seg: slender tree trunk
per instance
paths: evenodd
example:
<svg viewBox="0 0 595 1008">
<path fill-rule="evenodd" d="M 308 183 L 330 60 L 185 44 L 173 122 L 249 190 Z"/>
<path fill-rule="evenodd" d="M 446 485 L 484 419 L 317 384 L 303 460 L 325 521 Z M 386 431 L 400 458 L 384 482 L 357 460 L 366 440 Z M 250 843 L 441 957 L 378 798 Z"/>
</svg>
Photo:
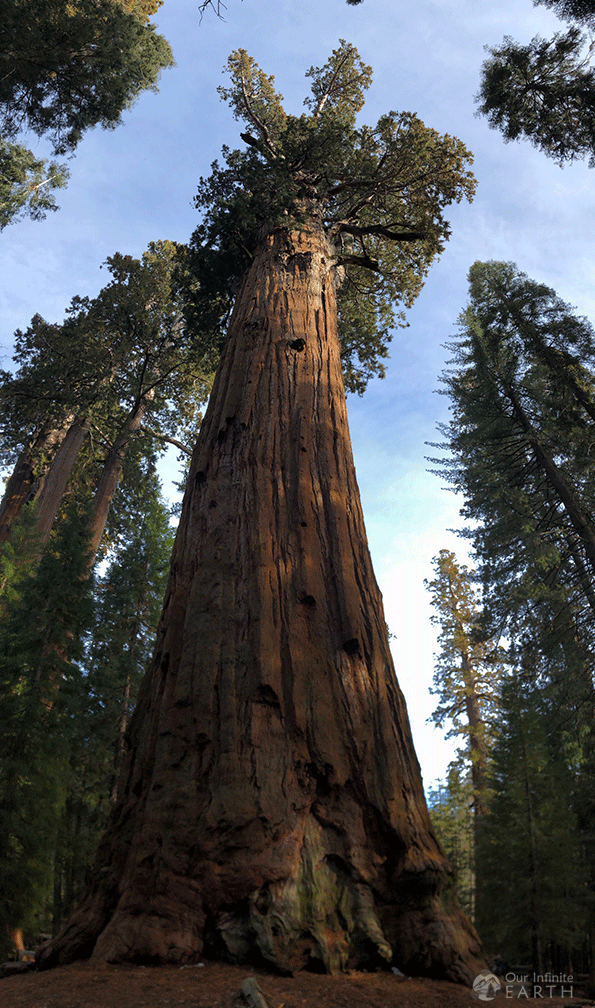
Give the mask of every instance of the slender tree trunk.
<svg viewBox="0 0 595 1008">
<path fill-rule="evenodd" d="M 66 929 L 38 955 L 42 968 L 90 954 L 111 962 L 193 962 L 204 953 L 237 961 L 263 962 L 283 971 L 309 967 L 334 971 L 350 966 L 396 963 L 406 971 L 468 982 L 484 965 L 475 933 L 457 907 L 452 874 L 430 825 L 403 699 L 393 671 L 381 598 L 371 567 L 351 452 L 339 356 L 332 252 L 321 232 L 278 229 L 263 239 L 237 300 L 212 396 L 193 456 L 153 665 L 144 681 L 129 731 L 129 752 L 120 799 L 99 850 L 95 882 Z"/>
<path fill-rule="evenodd" d="M 58 513 L 74 465 L 91 425 L 91 418 L 79 417 L 73 422 L 54 457 L 41 494 L 39 498 L 39 507 L 36 528 L 36 539 L 38 548 L 41 552 L 49 538 L 53 525 Z"/>
<path fill-rule="evenodd" d="M 0 506 L 0 543 L 5 542 L 8 538 L 15 521 L 17 520 L 24 505 L 32 496 L 34 486 L 40 475 L 37 471 L 41 458 L 45 452 L 55 449 L 61 442 L 74 418 L 72 414 L 61 428 L 49 424 L 45 426 L 29 446 L 22 452 L 8 481 Z"/>
<path fill-rule="evenodd" d="M 560 500 L 573 527 L 582 541 L 589 564 L 595 576 L 595 532 L 591 526 L 590 517 L 575 496 L 571 488 L 566 481 L 563 473 L 543 446 L 517 396 L 511 388 L 506 388 L 505 393 L 512 405 L 514 417 L 526 436 L 527 441 L 534 453 L 536 462 Z"/>
<path fill-rule="evenodd" d="M 141 429 L 144 416 L 154 396 L 154 389 L 139 396 L 110 450 L 106 459 L 95 491 L 92 514 L 89 553 L 91 566 L 93 564 L 106 524 L 110 509 L 120 478 L 124 462 L 131 438 Z"/>
</svg>

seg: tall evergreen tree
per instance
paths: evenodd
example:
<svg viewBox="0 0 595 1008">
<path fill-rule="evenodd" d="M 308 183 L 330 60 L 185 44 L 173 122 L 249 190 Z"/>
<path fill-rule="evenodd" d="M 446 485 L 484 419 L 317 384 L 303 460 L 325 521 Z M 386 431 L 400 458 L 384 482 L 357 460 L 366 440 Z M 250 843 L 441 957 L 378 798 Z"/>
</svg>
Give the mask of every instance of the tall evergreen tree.
<svg viewBox="0 0 595 1008">
<path fill-rule="evenodd" d="M 594 333 L 587 320 L 578 318 L 550 289 L 527 278 L 512 263 L 475 263 L 470 273 L 471 302 L 461 318 L 461 337 L 450 346 L 455 356 L 444 380 L 453 405 L 453 421 L 443 428 L 452 457 L 440 471 L 465 498 L 463 513 L 475 523 L 463 533 L 472 540 L 484 593 L 483 631 L 505 633 L 510 641 L 509 661 L 518 671 L 505 681 L 498 739 L 494 750 L 493 801 L 478 839 L 478 927 L 485 943 L 517 960 L 553 966 L 580 946 L 585 930 L 592 934 L 592 864 L 593 806 L 589 782 L 593 779 L 594 644 L 593 625 L 593 571 L 590 547 L 593 508 L 592 475 Z M 565 846 L 571 858 L 560 875 L 553 867 Z"/>
<path fill-rule="evenodd" d="M 459 760 L 451 762 L 448 769 L 446 781 L 428 791 L 428 805 L 431 819 L 439 840 L 445 851 L 455 874 L 458 897 L 462 907 L 471 920 L 475 923 L 476 869 L 475 860 L 476 817 L 473 812 L 474 802 L 474 786 L 468 769 Z"/>
<path fill-rule="evenodd" d="M 424 583 L 432 595 L 432 603 L 438 613 L 430 619 L 441 628 L 438 639 L 441 649 L 435 668 L 433 691 L 441 701 L 431 717 L 439 728 L 448 720 L 453 726 L 446 737 L 463 736 L 465 743 L 459 755 L 468 763 L 472 784 L 472 804 L 476 818 L 487 812 L 487 785 L 486 776 L 490 725 L 494 722 L 503 667 L 504 654 L 495 641 L 485 638 L 485 632 L 480 625 L 481 610 L 479 589 L 467 567 L 458 563 L 454 554 L 447 550 L 441 550 L 439 556 L 433 560 L 436 574 L 434 581 Z"/>
<path fill-rule="evenodd" d="M 478 884 L 476 924 L 486 946 L 499 951 L 508 962 L 530 963 L 534 972 L 542 975 L 552 964 L 552 946 L 561 946 L 567 956 L 569 948 L 583 945 L 587 915 L 585 881 L 586 873 L 576 815 L 572 805 L 573 779 L 555 733 L 556 709 L 551 706 L 551 695 L 536 687 L 521 674 L 517 674 L 504 684 L 497 743 L 493 753 L 492 778 L 493 798 L 477 852 Z M 572 972 L 570 965 L 566 960 L 564 972 Z"/>
<path fill-rule="evenodd" d="M 2 686 L 0 708 L 0 933 L 3 937 L 11 927 L 33 925 L 32 914 L 43 902 L 51 888 L 52 859 L 59 816 L 64 804 L 74 707 L 82 684 L 77 660 L 82 654 L 82 637 L 91 617 L 90 586 L 87 573 L 87 515 L 72 507 L 44 556 L 36 573 L 25 576 L 9 603 L 0 630 L 0 674 Z"/>
<path fill-rule="evenodd" d="M 308 115 L 287 115 L 270 79 L 242 49 L 229 59 L 231 86 L 222 93 L 247 126 L 245 151 L 231 151 L 198 190 L 205 215 L 193 249 L 200 287 L 194 305 L 216 293 L 222 306 L 237 291 L 218 374 L 194 452 L 154 659 L 132 720 L 122 793 L 97 857 L 102 868 L 78 911 L 58 938 L 38 954 L 42 967 L 90 953 L 110 961 L 193 962 L 204 950 L 234 960 L 264 961 L 285 972 L 308 965 L 327 970 L 397 961 L 404 969 L 467 980 L 479 969 L 477 939 L 450 896 L 450 870 L 431 829 L 403 701 L 394 678 L 381 599 L 372 573 L 353 468 L 340 366 L 335 291 L 340 283 L 346 370 L 358 388 L 385 345 L 394 303 L 410 304 L 449 232 L 443 208 L 473 191 L 468 153 L 460 142 L 427 129 L 414 115 L 389 113 L 373 128 L 355 125 L 371 75 L 352 46 L 343 42 L 323 67 L 309 70 L 312 86 Z"/>
<path fill-rule="evenodd" d="M 53 866 L 53 930 L 57 930 L 81 897 L 90 878 L 97 844 L 106 825 L 110 804 L 115 801 L 126 744 L 125 739 L 128 722 L 151 652 L 165 589 L 174 534 L 152 462 L 143 458 L 133 481 L 128 477 L 126 492 L 119 491 L 115 504 L 109 564 L 104 574 L 96 578 L 93 620 L 87 632 L 85 652 L 81 659 L 81 684 L 70 742 L 64 806 L 57 825 L 57 838 Z"/>
<path fill-rule="evenodd" d="M 159 447 L 185 428 L 208 395 L 211 335 L 202 328 L 192 340 L 183 323 L 181 297 L 177 289 L 178 250 L 172 241 L 152 242 L 140 261 L 117 253 L 106 261 L 113 279 L 93 298 L 74 297 L 63 325 L 49 324 L 36 315 L 26 332 L 17 332 L 15 360 L 21 366 L 14 377 L 7 376 L 0 390 L 3 445 L 17 461 L 0 509 L 0 539 L 7 538 L 26 501 L 38 500 L 37 538 L 41 547 L 46 542 L 73 472 L 85 465 L 89 483 L 95 486 L 91 525 L 91 555 L 98 548 L 126 456 L 134 439 L 143 433 L 148 444 L 156 437 Z"/>
<path fill-rule="evenodd" d="M 151 0 L 0 0 L 0 229 L 26 212 L 37 220 L 49 209 L 57 209 L 50 190 L 65 185 L 69 174 L 64 165 L 47 164 L 14 140 L 26 130 L 49 139 L 56 154 L 74 150 L 86 130 L 98 125 L 112 129 L 121 122 L 121 115 L 145 89 L 155 90 L 160 71 L 174 63 L 170 47 L 147 20 L 160 4 Z"/>
<path fill-rule="evenodd" d="M 452 344 L 454 367 L 444 374 L 444 383 L 453 405 L 453 421 L 442 428 L 452 458 L 442 462 L 441 474 L 465 496 L 464 515 L 480 523 L 471 532 L 485 584 L 500 585 L 498 606 L 503 613 L 521 599 L 538 606 L 544 601 L 561 614 L 555 623 L 563 634 L 569 624 L 564 613 L 569 605 L 593 611 L 594 545 L 591 450 L 595 396 L 592 371 L 595 343 L 593 332 L 587 321 L 576 317 L 551 289 L 530 280 L 510 263 L 476 263 L 470 273 L 471 301 L 461 320 L 461 338 Z"/>
</svg>

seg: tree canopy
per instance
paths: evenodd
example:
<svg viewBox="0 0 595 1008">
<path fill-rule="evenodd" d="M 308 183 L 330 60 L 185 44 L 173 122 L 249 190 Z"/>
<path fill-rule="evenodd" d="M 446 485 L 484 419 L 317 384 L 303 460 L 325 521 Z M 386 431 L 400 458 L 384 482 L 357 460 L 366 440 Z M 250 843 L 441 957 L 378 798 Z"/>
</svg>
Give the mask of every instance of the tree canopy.
<svg viewBox="0 0 595 1008">
<path fill-rule="evenodd" d="M 50 140 L 56 153 L 64 153 L 75 148 L 86 130 L 97 125 L 112 128 L 121 121 L 121 113 L 135 101 L 142 90 L 155 88 L 159 72 L 173 62 L 170 46 L 146 21 L 146 14 L 139 18 L 135 11 L 137 4 L 124 4 L 115 0 L 31 0 L 0 0 L 0 122 L 3 135 L 11 139 L 25 129 Z"/>
<path fill-rule="evenodd" d="M 505 141 L 515 140 L 524 137 L 560 164 L 588 156 L 590 166 L 595 165 L 595 72 L 590 64 L 592 46 L 587 49 L 587 39 L 576 26 L 567 31 L 555 34 L 552 39 L 534 38 L 528 45 L 520 45 L 507 36 L 501 46 L 488 49 L 491 57 L 484 63 L 481 87 L 478 96 L 478 111 L 487 117 L 489 125 L 502 131 Z"/>
<path fill-rule="evenodd" d="M 486 48 L 491 57 L 483 64 L 480 91 L 476 97 L 479 114 L 486 115 L 490 127 L 500 129 L 506 142 L 524 137 L 561 165 L 565 162 L 587 157 L 591 166 L 595 165 L 595 77 L 591 66 L 592 40 L 577 25 L 592 29 L 595 25 L 595 5 L 592 0 L 534 0 L 535 4 L 542 3 L 572 25 L 566 32 L 558 32 L 549 40 L 536 35 L 527 45 L 520 45 L 507 35 L 500 46 Z"/>
<path fill-rule="evenodd" d="M 297 116 L 286 112 L 271 76 L 266 75 L 244 49 L 231 54 L 227 66 L 231 84 L 218 90 L 248 130 L 241 133 L 246 150 L 224 149 L 224 165 L 214 162 L 211 176 L 200 181 L 196 203 L 204 218 L 195 232 L 190 246 L 189 267 L 199 285 L 189 296 L 189 311 L 202 315 L 216 297 L 224 316 L 264 229 L 288 225 L 322 227 L 334 246 L 343 279 L 338 293 L 340 330 L 346 386 L 361 393 L 372 375 L 383 374 L 382 357 L 386 358 L 391 326 L 404 323 L 403 310 L 416 299 L 432 262 L 442 251 L 451 231 L 443 213 L 448 204 L 473 197 L 475 181 L 470 168 L 472 156 L 458 139 L 427 128 L 414 113 L 390 111 L 374 127 L 356 124 L 373 74 L 352 45 L 342 40 L 323 67 L 310 67 L 311 93 L 305 102 L 309 112 Z"/>
<path fill-rule="evenodd" d="M 173 64 L 172 48 L 147 20 L 161 6 L 158 0 L 0 0 L 0 229 L 26 215 L 38 220 L 57 207 L 50 190 L 65 186 L 69 174 L 64 166 L 35 157 L 27 147 L 15 142 L 21 134 L 32 133 L 49 141 L 56 155 L 73 151 L 86 131 L 96 126 L 112 129 L 120 123 L 123 111 L 132 105 L 143 90 L 154 90 L 161 70 Z"/>
</svg>

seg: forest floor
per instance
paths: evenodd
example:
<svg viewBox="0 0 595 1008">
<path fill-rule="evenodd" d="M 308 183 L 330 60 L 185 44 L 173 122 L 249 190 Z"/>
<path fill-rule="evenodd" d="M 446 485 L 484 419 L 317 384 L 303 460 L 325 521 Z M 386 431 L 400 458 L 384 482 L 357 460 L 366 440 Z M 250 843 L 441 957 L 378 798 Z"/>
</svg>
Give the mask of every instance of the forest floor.
<svg viewBox="0 0 595 1008">
<path fill-rule="evenodd" d="M 246 1008 L 246 1002 L 240 994 L 241 983 L 249 975 L 256 979 L 271 1008 L 467 1008 L 478 1003 L 470 989 L 451 983 L 426 979 L 400 979 L 389 973 L 352 972 L 338 977 L 302 972 L 289 979 L 242 967 L 210 962 L 194 967 L 153 967 L 113 966 L 87 961 L 42 972 L 32 972 L 0 979 L 0 1005 L 4 1008 Z M 595 1004 L 582 997 L 570 998 L 548 997 L 545 990 L 542 1005 L 548 1004 L 553 1008 Z M 503 1004 L 507 998 L 504 989 L 495 1000 Z M 511 991 L 510 997 L 518 1000 L 518 992 Z M 521 995 L 520 1001 L 527 1004 L 527 999 Z"/>
</svg>

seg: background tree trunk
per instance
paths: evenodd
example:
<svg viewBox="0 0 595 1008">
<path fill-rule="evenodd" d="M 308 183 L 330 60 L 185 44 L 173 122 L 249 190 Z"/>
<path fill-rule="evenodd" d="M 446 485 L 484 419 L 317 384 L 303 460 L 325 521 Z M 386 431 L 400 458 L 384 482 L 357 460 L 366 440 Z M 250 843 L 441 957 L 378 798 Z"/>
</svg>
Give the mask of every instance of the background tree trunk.
<svg viewBox="0 0 595 1008">
<path fill-rule="evenodd" d="M 121 476 L 124 462 L 131 439 L 141 429 L 144 416 L 154 396 L 154 388 L 139 396 L 117 436 L 106 458 L 95 492 L 93 503 L 90 532 L 89 563 L 92 568 L 105 529 L 112 502 Z"/>
<path fill-rule="evenodd" d="M 70 415 L 63 426 L 57 428 L 52 424 L 47 424 L 21 454 L 7 482 L 5 491 L 0 504 L 0 544 L 9 538 L 14 523 L 18 518 L 25 503 L 32 498 L 34 484 L 41 474 L 37 471 L 43 453 L 58 447 L 66 434 L 69 426 L 74 421 L 74 416 Z M 45 466 L 46 472 L 49 465 L 49 461 Z"/>
<path fill-rule="evenodd" d="M 54 457 L 41 494 L 40 493 L 35 535 L 39 551 L 42 551 L 48 540 L 79 452 L 91 427 L 91 419 L 86 417 L 79 417 L 71 425 L 61 443 Z"/>
<path fill-rule="evenodd" d="M 371 567 L 352 458 L 339 356 L 332 252 L 321 232 L 276 230 L 263 240 L 237 299 L 215 385 L 193 456 L 153 666 L 145 679 L 130 729 L 128 763 L 119 802 L 99 851 L 95 884 L 63 933 L 39 954 L 39 965 L 48 966 L 92 953 L 111 962 L 188 962 L 205 953 L 238 961 L 265 962 L 285 972 L 305 967 L 335 971 L 355 964 L 378 965 L 393 959 L 404 971 L 468 981 L 484 966 L 476 936 L 457 906 L 451 873 L 430 825 L 404 703 L 393 670 L 381 598 Z"/>
</svg>

